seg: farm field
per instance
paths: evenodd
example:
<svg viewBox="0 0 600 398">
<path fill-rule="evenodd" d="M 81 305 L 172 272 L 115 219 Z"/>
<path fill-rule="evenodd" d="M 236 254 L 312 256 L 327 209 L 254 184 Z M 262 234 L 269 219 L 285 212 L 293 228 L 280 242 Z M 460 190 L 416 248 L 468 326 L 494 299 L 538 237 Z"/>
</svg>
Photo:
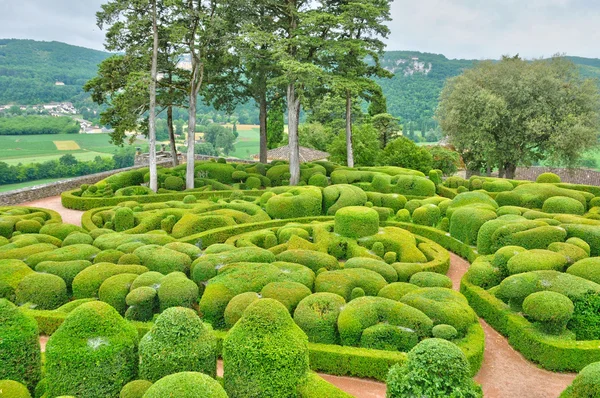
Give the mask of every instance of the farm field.
<svg viewBox="0 0 600 398">
<path fill-rule="evenodd" d="M 108 134 L 57 134 L 52 135 L 12 136 L 0 136 L 0 160 L 9 164 L 40 162 L 56 159 L 67 153 L 71 154 L 79 160 L 92 160 L 97 156 L 107 156 L 112 155 L 116 151 L 117 147 L 109 143 L 109 138 Z M 73 148 L 60 150 L 57 148 Z"/>
<path fill-rule="evenodd" d="M 0 185 L 0 192 L 6 192 L 19 189 L 31 187 L 44 184 L 62 180 L 67 178 L 58 178 L 56 179 L 46 179 L 31 181 L 20 183 L 14 184 Z"/>
<path fill-rule="evenodd" d="M 239 135 L 235 145 L 235 150 L 229 154 L 229 156 L 241 159 L 252 159 L 252 156 L 259 153 L 259 145 L 260 139 L 259 134 L 260 134 L 258 126 L 245 125 L 237 126 Z"/>
</svg>

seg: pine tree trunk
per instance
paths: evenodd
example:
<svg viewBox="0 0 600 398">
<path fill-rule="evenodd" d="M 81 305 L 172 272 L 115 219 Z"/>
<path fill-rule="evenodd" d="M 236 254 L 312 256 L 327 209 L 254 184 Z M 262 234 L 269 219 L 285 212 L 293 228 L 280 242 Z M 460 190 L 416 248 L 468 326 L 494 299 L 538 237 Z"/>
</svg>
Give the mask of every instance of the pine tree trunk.
<svg viewBox="0 0 600 398">
<path fill-rule="evenodd" d="M 157 7 L 156 2 L 157 0 L 152 1 L 153 25 L 153 47 L 151 73 L 150 92 L 149 117 L 149 155 L 150 189 L 156 193 L 158 189 L 157 173 L 156 152 L 156 93 L 157 71 L 158 47 Z"/>
<path fill-rule="evenodd" d="M 352 140 L 352 100 L 351 95 L 349 91 L 347 91 L 346 96 L 346 136 L 347 158 L 347 167 L 354 167 L 354 160 Z"/>
<path fill-rule="evenodd" d="M 298 133 L 298 128 L 300 108 L 300 100 L 296 95 L 294 83 L 289 83 L 287 91 L 288 119 L 288 141 L 290 154 L 289 155 L 290 179 L 290 185 L 298 185 L 300 178 L 299 152 Z"/>
<path fill-rule="evenodd" d="M 259 159 L 261 163 L 267 163 L 267 108 L 266 91 L 264 91 L 260 94 L 259 109 L 260 135 L 260 152 Z"/>
<path fill-rule="evenodd" d="M 177 151 L 176 147 L 174 130 L 173 121 L 173 109 L 170 105 L 167 109 L 167 124 L 169 136 L 170 144 L 170 150 L 172 158 L 172 162 L 173 166 L 177 166 L 178 164 Z"/>
<path fill-rule="evenodd" d="M 195 165 L 195 152 L 194 154 L 195 141 L 196 107 L 197 97 L 194 83 L 192 82 L 189 101 L 188 120 L 187 144 L 186 186 L 187 189 L 194 189 Z"/>
</svg>

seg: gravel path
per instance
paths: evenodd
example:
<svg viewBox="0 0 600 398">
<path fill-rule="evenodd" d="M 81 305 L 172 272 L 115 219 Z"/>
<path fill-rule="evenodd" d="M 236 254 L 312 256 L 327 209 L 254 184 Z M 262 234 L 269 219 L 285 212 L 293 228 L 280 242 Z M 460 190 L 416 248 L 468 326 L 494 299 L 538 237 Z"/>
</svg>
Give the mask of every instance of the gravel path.
<svg viewBox="0 0 600 398">
<path fill-rule="evenodd" d="M 485 398 L 557 398 L 560 394 L 572 381 L 576 375 L 570 374 L 553 373 L 539 368 L 527 360 L 510 346 L 505 338 L 488 325 L 484 320 L 480 319 L 486 338 L 486 342 L 483 365 L 475 380 L 483 386 Z M 384 383 L 371 380 L 320 374 L 326 380 L 358 398 L 385 398 L 386 387 Z M 22 204 L 20 206 L 28 206 L 46 208 L 57 211 L 63 217 L 63 222 L 80 225 L 83 212 L 74 210 L 66 209 L 61 205 L 60 196 L 56 196 Z M 469 267 L 469 262 L 451 253 L 451 262 L 449 271 L 447 275 L 452 279 L 454 289 L 459 290 L 461 278 Z M 43 352 L 45 350 L 46 336 L 41 336 L 40 340 Z M 218 364 L 221 372 L 222 364 Z"/>
</svg>

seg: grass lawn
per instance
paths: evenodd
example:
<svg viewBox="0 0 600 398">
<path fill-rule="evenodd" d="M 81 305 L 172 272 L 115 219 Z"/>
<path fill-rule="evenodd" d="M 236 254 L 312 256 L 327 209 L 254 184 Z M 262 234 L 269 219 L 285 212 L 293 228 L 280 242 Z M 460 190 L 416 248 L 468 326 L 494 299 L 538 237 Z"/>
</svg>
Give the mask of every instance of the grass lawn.
<svg viewBox="0 0 600 398">
<path fill-rule="evenodd" d="M 252 155 L 258 154 L 260 149 L 259 147 L 260 141 L 260 132 L 258 127 L 254 127 L 250 129 L 238 129 L 239 136 L 235 144 L 235 150 L 229 154 L 229 156 L 241 159 L 252 159 Z"/>
<path fill-rule="evenodd" d="M 5 192 L 19 189 L 24 188 L 31 187 L 52 182 L 63 180 L 69 178 L 59 178 L 57 179 L 47 179 L 32 181 L 25 182 L 21 183 L 4 185 L 0 185 L 0 192 Z"/>
</svg>

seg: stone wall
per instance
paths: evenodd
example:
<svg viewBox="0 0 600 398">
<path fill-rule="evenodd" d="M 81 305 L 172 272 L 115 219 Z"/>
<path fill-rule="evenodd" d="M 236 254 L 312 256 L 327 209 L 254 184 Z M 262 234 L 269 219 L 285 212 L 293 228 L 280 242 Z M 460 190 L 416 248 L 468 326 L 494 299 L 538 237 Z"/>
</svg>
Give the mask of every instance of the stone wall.
<svg viewBox="0 0 600 398">
<path fill-rule="evenodd" d="M 83 176 L 26 188 L 0 193 L 0 206 L 5 206 L 14 205 L 54 196 L 60 195 L 62 192 L 75 189 L 84 184 L 93 184 L 114 174 L 125 171 L 137 169 L 144 166 L 134 166 L 128 168 L 118 169 L 100 173 Z M 158 164 L 169 166 L 170 161 Z"/>
<path fill-rule="evenodd" d="M 569 183 L 591 185 L 600 186 L 600 172 L 589 169 L 572 169 L 562 168 L 540 167 L 539 166 L 526 168 L 522 167 L 517 168 L 515 174 L 515 179 L 520 180 L 526 180 L 535 181 L 540 174 L 548 172 L 554 173 L 561 177 L 561 181 L 565 183 Z M 475 173 L 467 172 L 465 177 L 468 178 Z M 497 177 L 497 173 L 492 173 L 492 176 Z"/>
</svg>

